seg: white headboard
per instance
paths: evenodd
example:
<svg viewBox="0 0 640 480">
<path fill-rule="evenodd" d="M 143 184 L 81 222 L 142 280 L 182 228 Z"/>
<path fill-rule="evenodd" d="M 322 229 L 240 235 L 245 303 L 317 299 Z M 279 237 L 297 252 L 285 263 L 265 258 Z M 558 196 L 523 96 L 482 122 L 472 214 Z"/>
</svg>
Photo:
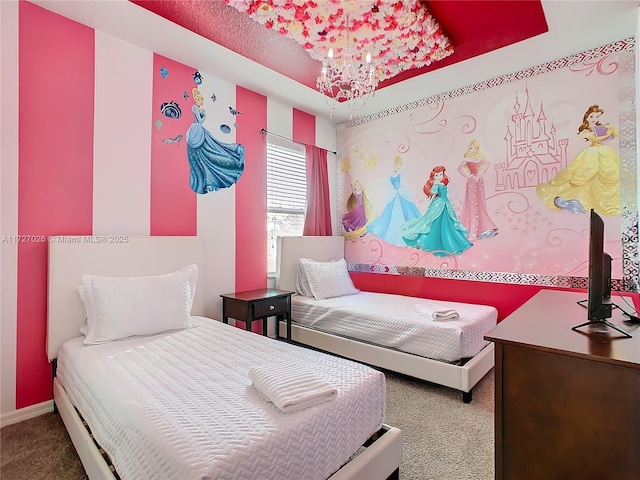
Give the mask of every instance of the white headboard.
<svg viewBox="0 0 640 480">
<path fill-rule="evenodd" d="M 298 262 L 299 258 L 308 258 L 319 261 L 325 261 L 338 260 L 344 257 L 344 237 L 340 236 L 299 236 L 295 237 L 277 237 L 277 253 L 276 288 L 283 290 L 296 291 L 296 281 Z"/>
<path fill-rule="evenodd" d="M 58 350 L 65 341 L 80 335 L 79 330 L 85 318 L 85 311 L 77 289 L 83 274 L 106 276 L 132 276 L 155 275 L 173 272 L 187 265 L 194 264 L 198 265 L 198 279 L 192 311 L 192 315 L 204 315 L 204 291 L 205 239 L 201 237 L 163 237 L 121 236 L 117 237 L 101 236 L 58 236 L 49 238 L 48 279 L 47 352 L 50 361 L 57 357 Z"/>
</svg>

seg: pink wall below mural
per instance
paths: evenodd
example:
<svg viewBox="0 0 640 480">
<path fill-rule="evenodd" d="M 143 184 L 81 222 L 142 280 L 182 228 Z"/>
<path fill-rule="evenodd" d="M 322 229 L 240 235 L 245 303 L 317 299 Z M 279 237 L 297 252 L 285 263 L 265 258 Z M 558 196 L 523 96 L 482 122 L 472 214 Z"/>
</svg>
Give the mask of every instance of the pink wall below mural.
<svg viewBox="0 0 640 480">
<path fill-rule="evenodd" d="M 536 285 L 524 285 L 437 278 L 419 277 L 404 275 L 391 275 L 376 273 L 352 272 L 350 274 L 356 287 L 361 290 L 367 291 L 405 295 L 447 301 L 469 303 L 494 306 L 498 311 L 498 321 L 501 321 L 545 287 Z M 640 294 L 624 294 L 637 311 L 640 306 Z M 630 311 L 620 299 L 613 300 L 619 302 L 625 310 Z M 560 288 L 567 291 L 585 291 L 582 289 Z M 549 308 L 554 309 L 551 304 Z"/>
</svg>

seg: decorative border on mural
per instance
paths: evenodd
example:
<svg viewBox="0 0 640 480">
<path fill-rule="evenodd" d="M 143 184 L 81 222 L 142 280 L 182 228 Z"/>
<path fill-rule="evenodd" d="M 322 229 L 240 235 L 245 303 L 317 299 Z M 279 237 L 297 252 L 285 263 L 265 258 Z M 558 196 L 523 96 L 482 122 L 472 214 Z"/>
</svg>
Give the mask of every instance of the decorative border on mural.
<svg viewBox="0 0 640 480">
<path fill-rule="evenodd" d="M 437 278 L 510 284 L 531 285 L 550 287 L 584 289 L 588 289 L 588 277 L 558 276 L 504 272 L 473 271 L 463 270 L 453 270 L 417 267 L 388 266 L 380 265 L 359 264 L 347 263 L 349 271 L 356 272 Z M 630 286 L 625 279 L 612 279 L 612 289 L 619 292 L 626 292 L 630 290 Z"/>
<path fill-rule="evenodd" d="M 633 56 L 636 40 L 634 36 L 626 39 L 575 54 L 516 72 L 494 77 L 485 81 L 428 97 L 420 100 L 362 117 L 358 117 L 336 125 L 336 131 L 338 131 L 365 123 L 394 115 L 403 112 L 416 109 L 426 105 L 440 102 L 515 81 L 535 76 L 589 60 L 597 58 L 617 52 L 630 52 Z"/>
<path fill-rule="evenodd" d="M 626 291 L 638 292 L 640 287 L 638 279 L 639 275 L 638 260 L 638 213 L 637 190 L 637 143 L 636 108 L 635 101 L 637 84 L 636 67 L 636 55 L 634 51 L 624 50 L 619 54 L 619 77 L 620 81 L 619 98 L 620 110 L 619 114 L 620 150 L 620 175 L 621 201 L 623 208 L 621 217 L 623 273 L 624 283 L 627 287 Z"/>
<path fill-rule="evenodd" d="M 401 275 L 412 276 L 427 276 L 425 267 L 414 267 L 392 266 L 378 265 L 360 264 L 348 263 L 347 265 L 349 271 L 363 272 L 368 273 L 377 273 Z"/>
</svg>

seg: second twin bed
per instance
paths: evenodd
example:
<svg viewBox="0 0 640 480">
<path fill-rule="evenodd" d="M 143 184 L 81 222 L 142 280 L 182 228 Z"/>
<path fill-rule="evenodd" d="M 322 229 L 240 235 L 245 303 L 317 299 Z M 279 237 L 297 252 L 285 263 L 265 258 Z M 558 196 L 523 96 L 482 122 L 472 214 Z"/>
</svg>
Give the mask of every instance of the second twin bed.
<svg viewBox="0 0 640 480">
<path fill-rule="evenodd" d="M 276 288 L 297 292 L 292 297 L 292 337 L 294 341 L 379 367 L 460 390 L 466 403 L 472 400 L 472 387 L 494 366 L 493 345 L 484 339 L 484 335 L 497 324 L 498 311 L 494 306 L 443 301 L 399 295 L 359 291 L 354 286 L 350 278 L 344 258 L 344 237 L 282 237 L 278 239 L 278 269 L 276 277 Z"/>
</svg>

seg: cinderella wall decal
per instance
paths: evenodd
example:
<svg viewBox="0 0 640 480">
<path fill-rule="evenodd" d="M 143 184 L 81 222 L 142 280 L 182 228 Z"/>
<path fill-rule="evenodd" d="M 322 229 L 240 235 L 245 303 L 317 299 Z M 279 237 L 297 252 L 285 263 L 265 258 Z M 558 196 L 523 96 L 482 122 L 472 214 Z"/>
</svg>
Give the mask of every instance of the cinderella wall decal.
<svg viewBox="0 0 640 480">
<path fill-rule="evenodd" d="M 193 191 L 199 194 L 203 194 L 229 187 L 236 183 L 244 171 L 245 148 L 242 144 L 220 142 L 202 125 L 206 117 L 206 113 L 203 107 L 204 97 L 197 88 L 192 88 L 192 96 L 195 103 L 192 107 L 194 121 L 186 132 L 187 154 L 190 167 L 190 186 Z"/>
</svg>

